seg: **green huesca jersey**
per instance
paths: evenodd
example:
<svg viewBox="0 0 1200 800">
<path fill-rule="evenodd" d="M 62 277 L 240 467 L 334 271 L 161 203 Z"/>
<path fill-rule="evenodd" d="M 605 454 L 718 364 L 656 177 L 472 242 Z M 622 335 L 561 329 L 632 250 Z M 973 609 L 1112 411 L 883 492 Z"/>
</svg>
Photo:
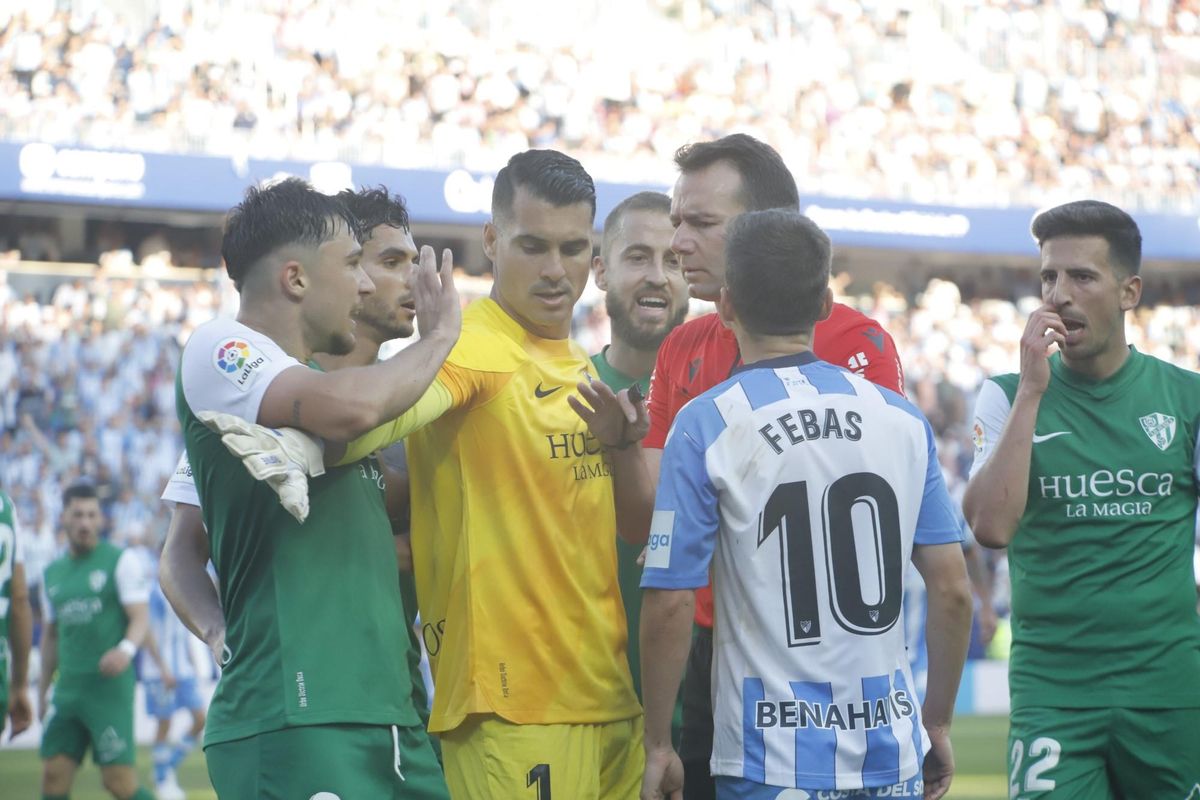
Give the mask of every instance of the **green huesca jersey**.
<svg viewBox="0 0 1200 800">
<path fill-rule="evenodd" d="M 640 585 L 642 568 L 636 563 L 643 547 L 629 544 L 618 536 L 617 543 L 618 567 L 618 580 L 626 613 L 628 633 L 627 653 L 635 690 L 641 698 L 640 651 L 639 637 L 642 596 Z M 616 392 L 625 389 L 636 383 L 645 395 L 649 391 L 650 374 L 635 379 L 613 368 L 607 361 L 605 349 L 592 356 L 591 360 L 601 380 Z"/>
<path fill-rule="evenodd" d="M 62 687 L 100 679 L 99 664 L 102 656 L 124 638 L 130 621 L 124 607 L 124 602 L 146 602 L 149 588 L 144 569 L 136 562 L 136 556 L 102 540 L 89 552 L 83 555 L 65 554 L 46 567 L 42 587 L 44 606 L 57 629 L 58 685 Z M 131 666 L 120 676 L 132 683 L 135 677 Z M 137 593 L 130 596 L 131 588 Z"/>
<path fill-rule="evenodd" d="M 1051 382 L 1040 403 L 1033 440 L 1027 506 L 1009 549 L 1012 596 L 1013 644 L 1010 665 L 1010 688 L 1014 707 L 1200 707 L 1200 631 L 1192 567 L 1197 507 L 1197 449 L 1200 430 L 1200 376 L 1132 350 L 1124 366 L 1106 381 L 1091 381 L 1068 370 L 1057 354 L 1050 359 Z M 1009 373 L 985 383 L 978 401 L 975 426 L 976 470 L 993 454 L 1015 397 L 1020 376 Z"/>
<path fill-rule="evenodd" d="M 268 485 L 255 480 L 195 414 L 208 409 L 255 420 L 268 385 L 282 370 L 300 365 L 266 336 L 227 318 L 199 327 L 185 348 L 177 382 L 177 409 L 215 565 L 227 624 L 227 660 L 211 705 L 205 743 L 209 745 L 289 727 L 337 723 L 419 725 L 410 697 L 411 681 L 406 653 L 409 640 L 397 578 L 397 560 L 382 493 L 383 476 L 370 458 L 330 470 L 309 482 L 310 515 L 302 525 L 289 515 Z"/>
<path fill-rule="evenodd" d="M 17 523 L 11 499 L 7 494 L 0 492 L 0 708 L 8 697 L 8 677 L 9 655 L 8 635 L 11 598 L 11 581 L 14 568 L 17 563 L 21 563 L 16 532 Z"/>
</svg>

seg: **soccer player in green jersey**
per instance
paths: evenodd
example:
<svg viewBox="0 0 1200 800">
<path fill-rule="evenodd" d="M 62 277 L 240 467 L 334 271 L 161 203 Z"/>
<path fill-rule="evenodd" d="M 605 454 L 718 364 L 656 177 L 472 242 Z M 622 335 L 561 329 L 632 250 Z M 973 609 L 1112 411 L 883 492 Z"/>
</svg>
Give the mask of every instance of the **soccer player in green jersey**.
<svg viewBox="0 0 1200 800">
<path fill-rule="evenodd" d="M 1012 586 L 1011 721 L 1008 749 L 1011 797 L 1098 800 L 1106 798 L 1190 798 L 1200 791 L 1200 621 L 1197 617 L 1190 556 L 1196 525 L 1200 436 L 1200 375 L 1140 353 L 1126 343 L 1124 317 L 1141 299 L 1141 233 L 1130 215 L 1106 203 L 1080 200 L 1042 212 L 1031 225 L 1041 253 L 1042 305 L 1031 315 L 1022 337 L 1020 372 L 991 378 L 980 390 L 975 419 L 976 456 L 963 508 L 980 544 L 1008 548 Z"/>
<path fill-rule="evenodd" d="M 658 348 L 669 332 L 683 322 L 688 312 L 688 289 L 677 255 L 670 247 L 674 229 L 670 221 L 670 197 L 659 192 L 641 192 L 624 199 L 609 213 L 604 224 L 600 254 L 593 259 L 595 284 L 606 293 L 605 304 L 610 323 L 611 343 L 590 358 L 601 380 L 615 392 L 637 384 L 643 395 L 647 394 Z M 640 556 L 642 548 L 617 537 L 618 577 L 627 620 L 629 663 L 636 691 L 641 695 L 638 631 L 642 598 Z"/>
<path fill-rule="evenodd" d="M 377 363 L 383 343 L 412 336 L 415 331 L 411 279 L 420 255 L 410 230 L 408 210 L 402 198 L 390 194 L 385 187 L 341 191 L 338 195 L 363 230 L 361 266 L 376 287 L 357 312 L 355 346 L 347 355 L 314 354 L 313 361 L 326 371 Z M 185 453 L 162 498 L 173 505 L 171 526 L 160 563 L 160 581 L 174 608 L 191 631 L 208 643 L 219 663 L 224 644 L 225 622 L 216 590 L 206 568 L 211 555 L 209 539 L 201 518 L 198 499 Z M 417 607 L 407 524 L 408 484 L 401 443 L 379 454 L 378 465 L 385 475 L 387 511 L 392 524 L 400 574 L 400 587 L 411 644 L 408 654 L 414 708 L 425 723 L 430 702 L 420 671 L 420 649 L 411 621 Z M 436 751 L 437 740 L 429 739 Z"/>
<path fill-rule="evenodd" d="M 5 492 L 0 492 L 0 730 L 6 717 L 11 721 L 10 739 L 28 728 L 32 721 L 32 711 L 28 691 L 28 665 L 32 634 L 32 613 L 29 600 L 23 556 L 20 547 L 17 516 L 11 499 Z"/>
<path fill-rule="evenodd" d="M 41 672 L 39 702 L 44 724 L 40 755 L 44 762 L 42 800 L 60 800 L 68 796 L 76 772 L 89 748 L 101 771 L 104 788 L 119 800 L 147 800 L 154 795 L 139 786 L 134 764 L 136 747 L 133 736 L 135 675 L 131 662 L 148 629 L 149 582 L 141 562 L 135 555 L 98 539 L 104 520 L 95 486 L 79 483 L 66 488 L 63 497 L 63 522 L 69 546 L 68 553 L 46 567 L 42 583 L 42 604 L 45 621 L 41 645 Z M 48 689 L 57 672 L 52 703 L 47 703 Z"/>
<path fill-rule="evenodd" d="M 263 189 L 252 188 L 227 219 L 222 252 L 242 299 L 237 320 L 215 320 L 198 328 L 184 349 L 177 384 L 177 404 L 193 478 L 217 573 L 224 620 L 223 674 L 211 704 L 205 744 L 210 779 L 220 797 L 318 797 L 322 800 L 384 797 L 445 798 L 441 771 L 412 701 L 406 627 L 397 579 L 396 557 L 377 468 L 368 458 L 331 468 L 308 483 L 310 510 L 302 524 L 281 507 L 271 488 L 253 478 L 197 415 L 204 410 L 223 413 L 271 427 L 291 426 L 331 441 L 345 441 L 409 410 L 419 399 L 457 338 L 462 318 L 446 252 L 439 277 L 432 250 L 425 247 L 412 275 L 412 298 L 423 339 L 387 362 L 326 372 L 306 366 L 314 353 L 347 354 L 356 346 L 354 314 L 376 290 L 362 267 L 357 221 L 342 201 L 318 193 L 302 181 L 290 179 Z"/>
</svg>

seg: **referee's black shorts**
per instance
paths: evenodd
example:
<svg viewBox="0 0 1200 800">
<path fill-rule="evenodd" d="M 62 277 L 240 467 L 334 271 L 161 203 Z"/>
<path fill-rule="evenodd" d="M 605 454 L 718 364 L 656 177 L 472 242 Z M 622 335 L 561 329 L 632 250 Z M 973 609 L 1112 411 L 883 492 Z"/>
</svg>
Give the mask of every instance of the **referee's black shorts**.
<svg viewBox="0 0 1200 800">
<path fill-rule="evenodd" d="M 711 682 L 713 647 L 713 629 L 695 625 L 682 688 L 682 732 L 679 752 L 684 768 L 684 800 L 715 800 L 715 784 L 710 773 L 710 760 L 712 753 L 714 731 Z"/>
</svg>

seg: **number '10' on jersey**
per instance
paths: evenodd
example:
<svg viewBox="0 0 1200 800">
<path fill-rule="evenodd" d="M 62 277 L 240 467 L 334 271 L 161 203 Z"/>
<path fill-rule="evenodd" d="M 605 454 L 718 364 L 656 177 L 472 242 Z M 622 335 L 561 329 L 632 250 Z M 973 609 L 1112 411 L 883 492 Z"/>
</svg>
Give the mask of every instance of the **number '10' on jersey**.
<svg viewBox="0 0 1200 800">
<path fill-rule="evenodd" d="M 841 789 L 893 785 L 917 775 L 927 744 L 906 656 L 901 612 L 906 569 L 914 545 L 959 542 L 963 534 L 940 472 L 931 428 L 919 411 L 899 395 L 806 354 L 753 363 L 687 405 L 677 417 L 665 447 L 642 587 L 689 590 L 706 584 L 711 562 L 716 606 L 714 673 L 715 695 L 713 773 L 772 785 L 812 789 Z"/>
</svg>

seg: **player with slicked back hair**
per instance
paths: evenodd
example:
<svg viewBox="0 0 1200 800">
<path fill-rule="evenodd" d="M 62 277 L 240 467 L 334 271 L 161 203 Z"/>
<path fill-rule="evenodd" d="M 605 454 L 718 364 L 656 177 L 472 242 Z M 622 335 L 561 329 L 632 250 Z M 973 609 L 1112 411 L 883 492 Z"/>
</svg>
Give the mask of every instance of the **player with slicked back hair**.
<svg viewBox="0 0 1200 800">
<path fill-rule="evenodd" d="M 625 625 L 614 552 L 623 499 L 614 490 L 606 449 L 627 445 L 625 440 L 597 440 L 570 408 L 570 387 L 595 371 L 585 353 L 569 337 L 573 308 L 587 282 L 592 255 L 595 200 L 593 180 L 576 160 L 555 151 L 533 150 L 515 155 L 496 177 L 491 220 L 483 227 L 483 245 L 496 273 L 491 295 L 466 309 L 462 337 L 433 384 L 444 396 L 436 420 L 412 432 L 386 427 L 352 444 L 348 455 L 369 452 L 406 434 L 412 492 L 413 559 L 425 639 L 436 687 L 429 729 L 441 736 L 447 782 L 454 796 L 469 797 L 547 796 L 629 798 L 637 796 L 642 764 L 640 709 L 625 657 Z"/>
<path fill-rule="evenodd" d="M 360 264 L 376 288 L 357 311 L 356 344 L 351 352 L 341 357 L 315 353 L 312 361 L 326 371 L 375 364 L 383 342 L 409 336 L 414 332 L 412 278 L 419 255 L 410 231 L 408 210 L 402 198 L 382 187 L 340 192 L 337 197 L 353 215 L 361 232 L 363 249 Z M 173 505 L 172 518 L 160 569 L 162 585 L 187 626 L 205 641 L 223 641 L 225 622 L 217 595 L 206 569 L 210 554 L 210 543 L 201 518 L 198 499 L 185 453 L 162 498 Z M 373 476 L 377 466 L 385 481 L 387 513 L 392 525 L 396 554 L 400 563 L 400 589 L 410 646 L 407 651 L 413 708 L 424 726 L 428 721 L 428 698 L 420 671 L 420 649 L 410 625 L 417 606 L 411 571 L 411 553 L 408 538 L 408 476 L 400 443 L 367 462 Z M 412 793 L 415 774 L 411 767 L 406 776 L 406 790 Z M 220 658 L 220 645 L 214 653 Z"/>
<path fill-rule="evenodd" d="M 1200 788 L 1200 639 L 1190 553 L 1194 543 L 1200 476 L 1200 376 L 1139 352 L 1125 340 L 1125 315 L 1141 301 L 1141 234 L 1133 217 L 1108 203 L 1084 200 L 1049 209 L 1035 217 L 1031 228 L 1041 253 L 1042 305 L 1032 313 L 1022 337 L 1020 373 L 995 376 L 980 387 L 974 428 L 976 453 L 962 507 L 981 545 L 1007 548 L 1012 586 L 1011 719 L 1008 748 L 1011 795 L 1026 798 L 1192 797 Z"/>
<path fill-rule="evenodd" d="M 219 606 L 194 570 L 173 571 L 164 556 L 163 587 L 186 619 L 203 619 L 205 639 L 222 660 L 224 670 L 210 708 L 205 745 L 210 778 L 220 797 L 335 795 L 343 798 L 393 796 L 445 798 L 447 788 L 412 699 L 405 616 L 398 586 L 396 554 L 377 468 L 365 455 L 328 470 L 312 467 L 307 516 L 284 510 L 268 484 L 255 481 L 200 415 L 216 414 L 215 425 L 258 423 L 271 429 L 289 425 L 338 445 L 391 418 L 422 419 L 422 397 L 459 333 L 460 313 L 448 252 L 443 254 L 440 278 L 432 250 L 426 247 L 412 273 L 411 292 L 423 339 L 389 361 L 326 372 L 308 365 L 315 352 L 344 356 L 355 350 L 357 330 L 353 315 L 377 289 L 361 266 L 360 223 L 341 200 L 320 194 L 301 181 L 291 179 L 260 189 L 253 187 L 227 220 L 223 253 L 242 298 L 237 320 L 215 320 L 198 328 L 184 349 L 177 385 L 177 404 L 199 507 L 220 586 Z M 262 428 L 247 437 L 274 441 Z M 202 552 L 193 534 L 188 554 Z"/>
</svg>

